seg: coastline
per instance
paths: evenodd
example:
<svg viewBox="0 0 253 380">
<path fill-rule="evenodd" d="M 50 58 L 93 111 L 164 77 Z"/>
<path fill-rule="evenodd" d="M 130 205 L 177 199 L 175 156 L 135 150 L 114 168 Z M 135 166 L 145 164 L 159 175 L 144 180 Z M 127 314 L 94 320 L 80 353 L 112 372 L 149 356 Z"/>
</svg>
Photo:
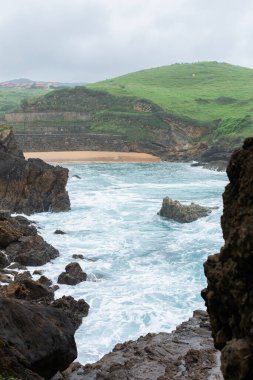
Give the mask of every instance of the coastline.
<svg viewBox="0 0 253 380">
<path fill-rule="evenodd" d="M 34 158 L 39 158 L 47 162 L 68 162 L 107 163 L 119 163 L 117 162 L 126 163 L 135 163 L 156 162 L 160 162 L 160 158 L 156 156 L 149 154 L 145 153 L 125 152 L 119 152 L 97 151 L 52 151 L 48 152 L 24 152 L 25 159 Z"/>
</svg>

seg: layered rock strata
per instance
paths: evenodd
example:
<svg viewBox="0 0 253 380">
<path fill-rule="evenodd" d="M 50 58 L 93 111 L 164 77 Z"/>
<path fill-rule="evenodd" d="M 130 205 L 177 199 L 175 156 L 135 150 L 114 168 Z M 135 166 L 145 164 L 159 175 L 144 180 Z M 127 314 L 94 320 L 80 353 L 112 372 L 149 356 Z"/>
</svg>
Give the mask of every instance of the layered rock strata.
<svg viewBox="0 0 253 380">
<path fill-rule="evenodd" d="M 227 186 L 223 195 L 224 210 L 221 222 L 225 243 L 219 254 L 210 255 L 204 266 L 208 284 L 207 289 L 203 290 L 202 294 L 205 300 L 210 317 L 215 345 L 221 352 L 222 371 L 226 380 L 253 380 L 253 194 L 253 137 L 245 140 L 243 147 L 233 153 L 227 169 L 228 178 L 230 182 Z"/>
<path fill-rule="evenodd" d="M 57 212 L 62 211 L 66 211 L 70 209 L 70 203 L 66 187 L 68 176 L 68 170 L 58 166 L 52 166 L 39 159 L 33 159 L 25 160 L 22 151 L 18 148 L 11 130 L 5 129 L 0 134 L 0 209 L 7 209 L 13 212 L 30 214 L 35 212 L 52 211 Z"/>
</svg>

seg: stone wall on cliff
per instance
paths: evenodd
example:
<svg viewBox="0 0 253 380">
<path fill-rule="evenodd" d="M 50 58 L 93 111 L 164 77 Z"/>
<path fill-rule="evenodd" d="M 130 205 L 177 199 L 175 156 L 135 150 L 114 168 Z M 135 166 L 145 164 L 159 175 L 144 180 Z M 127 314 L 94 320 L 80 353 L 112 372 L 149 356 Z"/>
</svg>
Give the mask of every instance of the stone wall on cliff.
<svg viewBox="0 0 253 380">
<path fill-rule="evenodd" d="M 6 209 L 12 212 L 30 214 L 35 212 L 52 211 L 58 212 L 61 211 L 66 211 L 70 209 L 70 203 L 66 187 L 68 176 L 68 170 L 59 166 L 55 167 L 46 163 L 42 160 L 36 159 L 25 160 L 22 152 L 17 145 L 12 131 L 8 129 L 4 129 L 0 134 L 0 209 Z"/>
<path fill-rule="evenodd" d="M 233 153 L 227 169 L 228 177 L 230 182 L 227 186 L 223 195 L 224 210 L 221 222 L 225 243 L 219 254 L 211 255 L 204 265 L 208 283 L 207 289 L 203 290 L 202 294 L 205 300 L 210 317 L 215 345 L 222 352 L 221 359 L 224 378 L 228 380 L 253 380 L 253 374 L 253 137 L 245 140 L 243 147 Z"/>
</svg>

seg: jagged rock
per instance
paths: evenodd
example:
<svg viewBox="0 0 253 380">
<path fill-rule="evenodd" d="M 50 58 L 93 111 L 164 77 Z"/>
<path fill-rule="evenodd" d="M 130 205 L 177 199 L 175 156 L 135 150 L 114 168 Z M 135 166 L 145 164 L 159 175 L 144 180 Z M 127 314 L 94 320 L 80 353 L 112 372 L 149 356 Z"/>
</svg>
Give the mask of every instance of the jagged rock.
<svg viewBox="0 0 253 380">
<path fill-rule="evenodd" d="M 54 293 L 53 289 L 49 288 L 49 287 L 42 284 L 38 281 L 34 281 L 30 279 L 18 279 L 13 283 L 6 287 L 3 287 L 0 292 L 1 296 L 12 298 L 27 300 L 36 301 L 52 301 L 54 298 Z"/>
<path fill-rule="evenodd" d="M 75 328 L 63 311 L 51 306 L 47 306 L 39 304 L 34 304 L 24 301 L 4 297 L 0 299 L 0 361 L 1 375 L 6 374 L 21 379 L 35 380 L 43 378 L 49 380 L 57 371 L 66 369 L 73 361 L 77 355 L 76 347 L 74 339 Z"/>
<path fill-rule="evenodd" d="M 62 298 L 55 300 L 52 304 L 53 307 L 59 308 L 62 310 L 64 310 L 65 314 L 69 317 L 75 328 L 76 329 L 80 326 L 82 322 L 82 318 L 88 315 L 89 307 L 89 305 L 82 299 L 76 301 L 73 297 L 69 296 L 63 296 Z"/>
<path fill-rule="evenodd" d="M 25 160 L 22 152 L 18 149 L 13 135 L 11 131 L 7 129 L 0 133 L 0 208 L 9 210 L 13 212 L 30 214 L 35 212 L 52 211 L 58 212 L 61 211 L 66 211 L 70 209 L 70 203 L 68 194 L 65 188 L 68 177 L 68 170 L 59 166 L 55 167 L 46 163 L 39 159 L 33 159 Z"/>
<path fill-rule="evenodd" d="M 23 236 L 16 242 L 9 244 L 6 249 L 6 253 L 9 258 L 13 261 L 18 262 L 23 265 L 38 266 L 43 265 L 49 261 L 59 256 L 59 251 L 51 245 L 44 241 L 42 237 L 38 235 L 34 236 Z"/>
<path fill-rule="evenodd" d="M 179 201 L 175 201 L 168 197 L 165 197 L 163 201 L 162 207 L 158 214 L 163 217 L 182 223 L 188 223 L 196 220 L 199 218 L 204 217 L 210 214 L 213 208 L 208 207 L 204 207 L 194 203 L 192 203 L 189 205 L 182 205 Z"/>
<path fill-rule="evenodd" d="M 60 284 L 75 285 L 83 281 L 86 281 L 87 277 L 87 275 L 82 269 L 78 263 L 69 263 L 65 268 L 65 270 L 66 272 L 61 273 L 58 278 L 58 281 L 56 281 Z"/>
<path fill-rule="evenodd" d="M 245 140 L 243 148 L 234 152 L 228 165 L 227 172 L 230 183 L 226 187 L 223 197 L 224 205 L 224 210 L 221 222 L 225 244 L 220 253 L 209 257 L 204 266 L 208 284 L 207 288 L 202 291 L 210 316 L 215 346 L 221 350 L 222 371 L 226 380 L 248 380 L 253 379 L 253 331 L 252 327 L 253 315 L 253 215 L 253 137 Z"/>
<path fill-rule="evenodd" d="M 66 380 L 125 380 L 129 379 L 138 380 L 173 380 L 178 378 L 184 380 L 205 380 L 210 379 L 222 380 L 222 375 L 219 368 L 219 354 L 214 348 L 207 313 L 200 311 L 196 311 L 193 317 L 187 322 L 182 323 L 175 331 L 171 333 L 148 334 L 144 337 L 140 337 L 137 341 L 131 341 L 116 345 L 112 352 L 106 355 L 98 362 L 74 369 L 66 378 Z"/>
</svg>

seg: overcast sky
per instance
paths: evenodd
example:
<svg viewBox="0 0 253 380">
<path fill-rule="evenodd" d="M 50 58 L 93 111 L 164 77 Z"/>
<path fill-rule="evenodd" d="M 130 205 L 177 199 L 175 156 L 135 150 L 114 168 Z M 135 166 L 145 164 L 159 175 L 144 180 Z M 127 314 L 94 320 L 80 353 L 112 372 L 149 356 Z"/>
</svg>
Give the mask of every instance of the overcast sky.
<svg viewBox="0 0 253 380">
<path fill-rule="evenodd" d="M 226 62 L 253 68 L 253 0 L 247 0 L 7 0 L 0 0 L 0 81 L 23 77 L 27 77 L 34 80 L 49 80 L 73 82 L 92 82 L 109 78 L 146 68 L 155 67 L 180 62 L 191 62 L 208 60 Z"/>
</svg>

